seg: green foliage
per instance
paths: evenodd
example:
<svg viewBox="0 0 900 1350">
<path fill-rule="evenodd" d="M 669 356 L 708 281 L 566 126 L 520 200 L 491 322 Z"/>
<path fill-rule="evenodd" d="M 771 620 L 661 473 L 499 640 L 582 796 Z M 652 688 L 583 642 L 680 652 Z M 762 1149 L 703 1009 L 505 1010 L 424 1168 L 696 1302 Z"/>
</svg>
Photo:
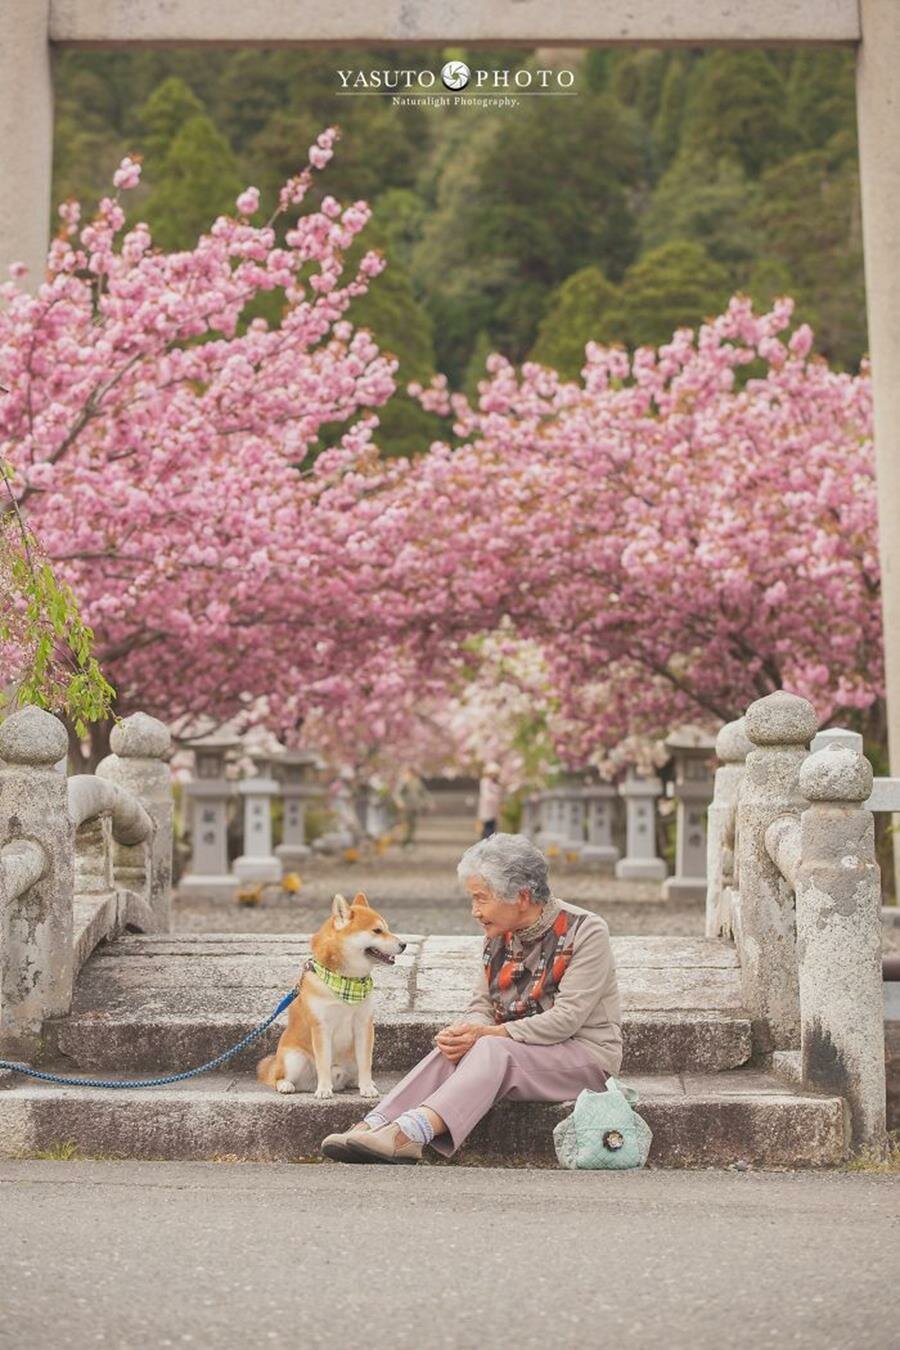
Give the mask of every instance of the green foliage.
<svg viewBox="0 0 900 1350">
<path fill-rule="evenodd" d="M 724 268 L 710 257 L 701 245 L 681 240 L 660 246 L 646 254 L 628 270 L 622 284 L 619 305 L 609 313 L 609 326 L 629 346 L 664 344 L 678 326 L 695 325 L 719 312 L 729 295 L 728 278 Z"/>
<path fill-rule="evenodd" d="M 688 63 L 680 52 L 672 54 L 667 68 L 660 92 L 658 109 L 653 126 L 653 134 L 657 160 L 663 167 L 674 159 L 680 143 L 688 86 Z"/>
<path fill-rule="evenodd" d="M 471 402 L 477 402 L 478 396 L 478 386 L 480 382 L 489 379 L 486 369 L 486 361 L 495 348 L 490 335 L 483 329 L 478 335 L 467 364 L 462 381 L 462 390 Z"/>
<path fill-rule="evenodd" d="M 767 242 L 766 257 L 783 268 L 789 291 L 797 299 L 799 315 L 813 325 L 817 338 L 817 349 L 837 364 L 855 365 L 866 346 L 865 302 L 862 263 L 862 242 L 857 163 L 844 137 L 834 137 L 826 148 L 797 155 L 769 170 L 762 178 L 762 201 L 757 219 Z M 823 266 L 827 267 L 827 285 L 823 283 Z"/>
<path fill-rule="evenodd" d="M 621 339 L 608 322 L 610 311 L 615 311 L 620 301 L 619 290 L 609 282 L 598 267 L 586 267 L 572 274 L 551 295 L 538 331 L 537 341 L 530 354 L 531 359 L 554 368 L 566 379 L 577 380 L 584 365 L 585 344 L 589 341 L 610 342 Z"/>
<path fill-rule="evenodd" d="M 413 256 L 413 275 L 434 319 L 438 365 L 456 382 L 461 378 L 478 333 L 487 331 L 496 347 L 518 360 L 531 348 L 548 293 L 579 267 L 598 263 L 612 278 L 619 277 L 636 252 L 635 223 L 627 189 L 639 179 L 642 163 L 640 128 L 636 117 L 608 94 L 583 93 L 571 100 L 527 100 L 514 116 L 481 118 L 464 141 L 449 134 L 433 167 L 435 204 Z M 455 117 L 471 119 L 475 115 L 460 108 Z"/>
<path fill-rule="evenodd" d="M 789 115 L 807 147 L 823 147 L 834 135 L 848 135 L 855 140 L 856 115 L 854 67 L 848 53 L 840 48 L 800 48 L 794 55 L 787 86 Z"/>
<path fill-rule="evenodd" d="M 751 49 L 722 49 L 706 55 L 698 65 L 685 112 L 681 146 L 692 151 L 701 151 L 714 160 L 724 156 L 736 160 L 750 176 L 756 176 L 767 166 L 799 148 L 799 135 L 787 116 L 785 84 L 776 66 L 765 51 Z"/>
<path fill-rule="evenodd" d="M 65 715 L 80 736 L 86 735 L 88 724 L 109 717 L 114 694 L 92 654 L 93 633 L 82 620 L 71 588 L 58 581 L 38 542 L 14 508 L 0 514 L 0 579 L 7 602 L 0 614 L 0 650 L 4 651 L 16 673 L 10 683 L 0 691 L 0 710 L 12 710 L 19 706 L 34 705 Z M 6 481 L 9 471 L 0 462 L 0 475 Z"/>
<path fill-rule="evenodd" d="M 411 266 L 413 250 L 422 233 L 426 216 L 426 206 L 421 196 L 410 188 L 389 188 L 377 196 L 373 203 L 374 222 L 383 238 L 385 251 L 392 264 L 399 262 L 408 272 Z"/>
<path fill-rule="evenodd" d="M 681 154 L 661 179 L 641 220 L 642 243 L 646 250 L 652 250 L 677 239 L 701 244 L 710 257 L 725 267 L 733 288 L 742 287 L 759 249 L 758 212 L 762 196 L 758 183 L 749 179 L 737 161 L 725 157 L 716 161 L 697 152 Z"/>
<path fill-rule="evenodd" d="M 153 188 L 144 208 L 155 244 L 166 250 L 173 250 L 189 246 L 208 229 L 218 214 L 234 214 L 235 199 L 242 187 L 235 159 L 226 139 L 203 113 L 189 117 L 169 145 L 161 164 L 159 185 Z"/>
<path fill-rule="evenodd" d="M 639 114 L 643 123 L 652 123 L 658 114 L 669 61 L 669 53 L 662 49 L 642 48 L 624 53 L 615 65 L 610 84 L 611 90 L 624 106 L 634 108 Z"/>
<path fill-rule="evenodd" d="M 177 137 L 180 129 L 193 118 L 206 115 L 203 105 L 184 81 L 174 76 L 166 79 L 155 89 L 138 113 L 142 134 L 142 147 L 152 171 L 163 175 L 165 159 Z"/>
</svg>

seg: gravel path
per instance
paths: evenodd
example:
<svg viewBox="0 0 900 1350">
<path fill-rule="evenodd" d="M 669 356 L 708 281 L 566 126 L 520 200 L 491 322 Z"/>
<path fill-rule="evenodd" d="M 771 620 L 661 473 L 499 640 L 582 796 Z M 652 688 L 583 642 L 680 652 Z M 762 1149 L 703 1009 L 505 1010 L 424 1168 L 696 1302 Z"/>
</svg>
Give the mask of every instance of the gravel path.
<svg viewBox="0 0 900 1350">
<path fill-rule="evenodd" d="M 397 931 L 450 935 L 474 933 L 468 905 L 457 884 L 455 870 L 460 855 L 473 839 L 469 820 L 437 816 L 426 821 L 415 844 L 406 850 L 394 846 L 380 859 L 371 851 L 352 864 L 341 858 L 312 857 L 301 869 L 303 885 L 298 896 L 268 895 L 259 907 L 238 906 L 232 893 L 205 896 L 177 894 L 173 925 L 178 932 L 310 932 L 321 926 L 336 890 L 349 897 L 361 888 Z M 605 871 L 589 870 L 561 857 L 551 861 L 551 878 L 556 895 L 605 916 L 614 935 L 700 936 L 703 932 L 704 905 L 661 902 L 659 883 L 621 882 Z"/>
<path fill-rule="evenodd" d="M 234 891 L 215 895 L 175 894 L 174 929 L 178 932 L 312 932 L 325 920 L 335 891 L 350 896 L 361 888 L 398 932 L 443 935 L 474 933 L 467 902 L 457 886 L 455 871 L 459 856 L 474 839 L 469 818 L 444 816 L 428 818 L 411 848 L 393 847 L 381 858 L 370 847 L 363 850 L 359 861 L 313 856 L 302 866 L 302 891 L 296 896 L 269 893 L 257 908 L 236 904 Z M 551 879 L 556 895 L 605 916 L 612 935 L 702 936 L 704 931 L 704 905 L 660 900 L 660 883 L 620 882 L 608 870 L 588 869 L 561 856 L 551 861 Z M 883 926 L 884 952 L 900 952 L 900 924 Z"/>
</svg>

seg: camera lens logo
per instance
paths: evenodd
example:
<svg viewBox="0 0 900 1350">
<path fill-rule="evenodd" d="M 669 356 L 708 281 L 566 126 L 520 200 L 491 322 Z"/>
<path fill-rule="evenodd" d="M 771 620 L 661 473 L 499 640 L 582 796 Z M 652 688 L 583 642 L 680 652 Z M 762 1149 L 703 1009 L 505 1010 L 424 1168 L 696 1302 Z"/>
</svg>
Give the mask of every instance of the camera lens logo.
<svg viewBox="0 0 900 1350">
<path fill-rule="evenodd" d="M 446 88 L 456 91 L 465 88 L 470 78 L 470 69 L 465 63 L 458 61 L 451 61 L 442 66 L 441 77 Z"/>
</svg>

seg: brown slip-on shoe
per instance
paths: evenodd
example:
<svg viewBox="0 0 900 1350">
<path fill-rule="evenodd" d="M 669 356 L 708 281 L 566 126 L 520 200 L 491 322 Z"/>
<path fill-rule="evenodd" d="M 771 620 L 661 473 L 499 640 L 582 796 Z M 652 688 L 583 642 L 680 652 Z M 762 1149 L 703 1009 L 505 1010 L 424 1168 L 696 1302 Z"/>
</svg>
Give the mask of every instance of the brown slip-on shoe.
<svg viewBox="0 0 900 1350">
<path fill-rule="evenodd" d="M 407 1139 L 394 1122 L 365 1133 L 350 1133 L 346 1139 L 346 1148 L 355 1155 L 354 1161 L 381 1164 L 415 1164 L 422 1160 L 422 1145 Z"/>
<path fill-rule="evenodd" d="M 363 1161 L 352 1153 L 347 1146 L 348 1137 L 353 1134 L 360 1133 L 371 1133 L 371 1128 L 362 1120 L 351 1126 L 349 1130 L 330 1134 L 323 1140 L 320 1147 L 323 1155 L 333 1160 L 346 1163 L 355 1163 Z"/>
</svg>

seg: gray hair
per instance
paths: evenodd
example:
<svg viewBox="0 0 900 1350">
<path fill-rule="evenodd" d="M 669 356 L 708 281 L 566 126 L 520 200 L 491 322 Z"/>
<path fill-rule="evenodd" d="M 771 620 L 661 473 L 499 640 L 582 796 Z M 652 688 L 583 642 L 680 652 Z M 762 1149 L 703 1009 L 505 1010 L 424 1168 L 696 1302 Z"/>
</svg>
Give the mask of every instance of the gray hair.
<svg viewBox="0 0 900 1350">
<path fill-rule="evenodd" d="M 460 860 L 457 869 L 457 876 L 463 886 L 470 877 L 480 877 L 498 898 L 508 903 L 515 903 L 521 890 L 528 890 L 534 902 L 542 904 L 550 898 L 548 862 L 542 853 L 528 838 L 520 834 L 496 833 L 468 848 Z"/>
</svg>

